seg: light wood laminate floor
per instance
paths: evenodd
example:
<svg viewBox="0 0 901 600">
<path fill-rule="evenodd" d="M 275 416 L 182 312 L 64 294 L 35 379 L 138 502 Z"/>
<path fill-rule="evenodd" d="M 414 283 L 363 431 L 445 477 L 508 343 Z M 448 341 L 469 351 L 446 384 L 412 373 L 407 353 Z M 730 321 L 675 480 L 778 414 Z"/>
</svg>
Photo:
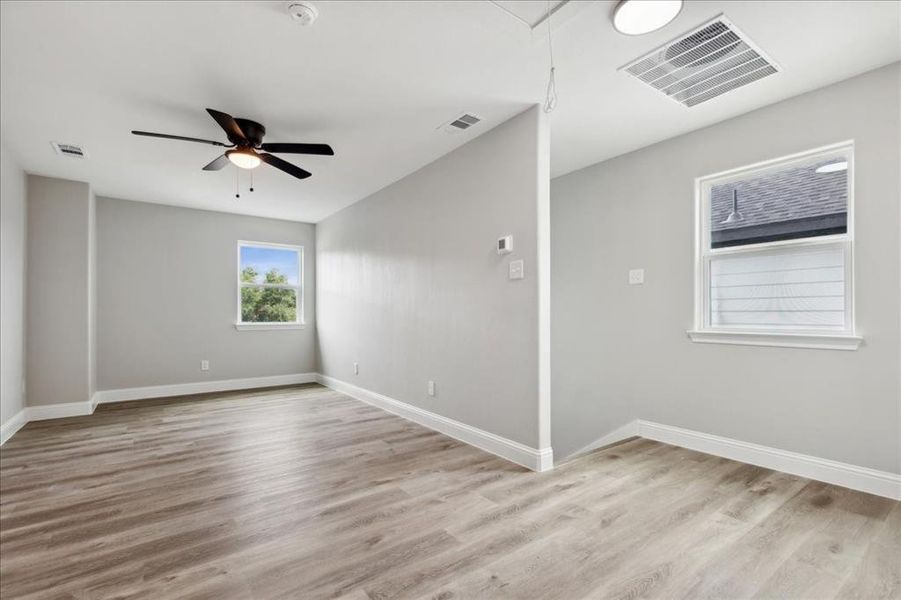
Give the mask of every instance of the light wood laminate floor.
<svg viewBox="0 0 901 600">
<path fill-rule="evenodd" d="M 502 598 L 901 598 L 901 503 L 650 441 L 637 439 L 566 462 L 550 473 L 537 474 L 322 387 L 308 386 L 101 406 L 93 416 L 29 424 L 2 448 L 0 463 L 0 597 L 13 598 L 258 598 L 435 599 Z"/>
</svg>

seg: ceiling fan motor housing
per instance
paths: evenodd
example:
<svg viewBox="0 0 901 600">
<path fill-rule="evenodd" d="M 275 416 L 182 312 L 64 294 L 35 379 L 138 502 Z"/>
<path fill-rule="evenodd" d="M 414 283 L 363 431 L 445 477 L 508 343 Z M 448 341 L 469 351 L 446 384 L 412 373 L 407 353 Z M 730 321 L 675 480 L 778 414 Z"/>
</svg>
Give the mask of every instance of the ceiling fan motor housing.
<svg viewBox="0 0 901 600">
<path fill-rule="evenodd" d="M 258 147 L 262 144 L 262 140 L 265 135 L 265 127 L 261 124 L 251 120 L 240 118 L 234 118 L 235 121 L 245 135 L 247 141 L 253 147 Z M 228 135 L 229 141 L 236 146 L 247 146 L 244 140 L 234 138 L 232 135 Z"/>
</svg>

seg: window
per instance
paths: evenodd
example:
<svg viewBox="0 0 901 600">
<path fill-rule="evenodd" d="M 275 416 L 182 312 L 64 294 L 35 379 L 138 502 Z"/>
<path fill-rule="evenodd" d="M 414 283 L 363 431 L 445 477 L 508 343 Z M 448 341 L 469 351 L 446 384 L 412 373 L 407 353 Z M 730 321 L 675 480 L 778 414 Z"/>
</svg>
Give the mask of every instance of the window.
<svg viewBox="0 0 901 600">
<path fill-rule="evenodd" d="M 694 341 L 744 344 L 855 349 L 861 340 L 855 336 L 853 305 L 853 145 L 849 142 L 698 179 L 696 183 L 697 204 L 696 301 L 695 329 L 689 333 Z"/>
<path fill-rule="evenodd" d="M 298 246 L 240 241 L 238 245 L 238 311 L 236 327 L 240 330 L 247 329 L 275 329 L 300 328 L 303 324 L 303 248 Z"/>
</svg>

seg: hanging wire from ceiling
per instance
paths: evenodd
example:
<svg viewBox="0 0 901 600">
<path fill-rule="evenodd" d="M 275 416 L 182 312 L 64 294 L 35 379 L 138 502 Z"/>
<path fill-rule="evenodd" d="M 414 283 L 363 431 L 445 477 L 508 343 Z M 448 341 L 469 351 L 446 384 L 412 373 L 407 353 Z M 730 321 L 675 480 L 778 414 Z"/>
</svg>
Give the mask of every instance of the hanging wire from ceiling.
<svg viewBox="0 0 901 600">
<path fill-rule="evenodd" d="M 546 94 L 546 98 L 543 109 L 545 113 L 550 113 L 556 108 L 557 102 L 557 96 L 555 78 L 555 65 L 552 42 L 551 21 L 551 17 L 552 13 L 550 0 L 547 0 L 547 14 L 546 18 L 547 26 L 550 63 L 550 67 L 549 76 Z"/>
</svg>

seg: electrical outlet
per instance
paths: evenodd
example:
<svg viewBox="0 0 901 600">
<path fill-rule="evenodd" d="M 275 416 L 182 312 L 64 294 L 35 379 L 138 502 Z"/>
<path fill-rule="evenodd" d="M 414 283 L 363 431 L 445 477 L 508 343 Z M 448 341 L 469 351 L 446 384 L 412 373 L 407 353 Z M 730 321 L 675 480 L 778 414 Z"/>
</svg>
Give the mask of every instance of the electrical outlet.
<svg viewBox="0 0 901 600">
<path fill-rule="evenodd" d="M 640 285 L 644 283 L 644 269 L 633 269 L 629 271 L 628 277 L 628 281 L 629 285 Z"/>
<path fill-rule="evenodd" d="M 201 371 L 208 371 L 210 367 L 209 364 L 209 360 L 203 360 L 201 361 L 201 365 L 200 367 Z"/>
<path fill-rule="evenodd" d="M 427 385 L 428 393 L 429 396 L 434 396 L 436 395 L 435 388 L 435 382 L 431 380 L 429 380 Z"/>
<path fill-rule="evenodd" d="M 358 375 L 359 373 L 359 364 L 358 362 L 354 362 L 353 365 L 353 370 L 355 375 Z"/>
</svg>

